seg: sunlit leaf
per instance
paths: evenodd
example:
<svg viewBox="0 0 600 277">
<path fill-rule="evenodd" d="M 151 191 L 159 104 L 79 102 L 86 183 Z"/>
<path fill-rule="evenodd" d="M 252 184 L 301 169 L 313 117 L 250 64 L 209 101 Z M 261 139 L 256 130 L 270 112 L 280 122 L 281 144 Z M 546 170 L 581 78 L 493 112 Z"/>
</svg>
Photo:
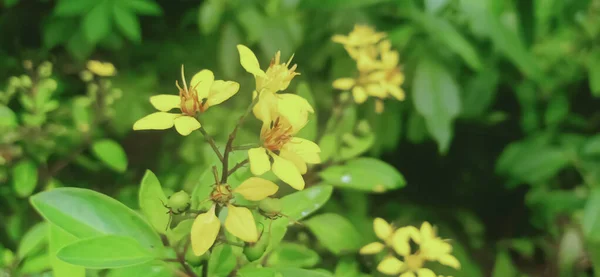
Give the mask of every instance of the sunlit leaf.
<svg viewBox="0 0 600 277">
<path fill-rule="evenodd" d="M 154 259 L 153 255 L 147 248 L 143 247 L 134 238 L 111 235 L 106 235 L 77 241 L 64 247 L 58 252 L 57 257 L 63 261 L 75 265 L 82 266 L 88 268 L 115 268 L 131 266 L 145 263 Z"/>
<path fill-rule="evenodd" d="M 324 185 L 318 185 L 304 190 L 295 192 L 282 198 L 281 199 L 283 207 L 282 212 L 284 214 L 295 220 L 299 220 L 309 215 L 318 209 L 327 202 L 331 195 L 333 190 L 332 186 Z"/>
</svg>

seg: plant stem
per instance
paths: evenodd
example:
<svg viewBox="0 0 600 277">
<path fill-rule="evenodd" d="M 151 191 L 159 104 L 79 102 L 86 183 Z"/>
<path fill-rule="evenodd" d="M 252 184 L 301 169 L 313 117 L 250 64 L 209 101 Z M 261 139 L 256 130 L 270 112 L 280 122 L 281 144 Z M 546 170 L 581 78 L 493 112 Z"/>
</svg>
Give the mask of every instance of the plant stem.
<svg viewBox="0 0 600 277">
<path fill-rule="evenodd" d="M 218 157 L 221 162 L 223 162 L 224 158 L 222 154 L 220 152 L 213 137 L 208 134 L 204 128 L 204 127 L 201 126 L 199 129 L 215 153 Z"/>
<path fill-rule="evenodd" d="M 245 150 L 247 150 L 258 147 L 260 146 L 257 144 L 245 144 L 247 145 L 234 146 L 232 147 L 232 151 Z"/>
<path fill-rule="evenodd" d="M 222 174 L 221 183 L 223 184 L 227 183 L 227 179 L 229 175 L 229 171 L 228 166 L 229 155 L 233 149 L 233 143 L 236 137 L 238 129 L 243 125 L 245 119 L 251 112 L 254 107 L 258 101 L 260 95 L 257 95 L 252 102 L 248 107 L 244 114 L 239 118 L 238 122 L 233 130 L 230 134 L 227 142 L 223 156 L 222 165 Z"/>
<path fill-rule="evenodd" d="M 238 163 L 232 168 L 228 171 L 228 175 L 231 175 L 240 168 L 248 164 L 249 160 L 250 159 L 246 159 Z"/>
</svg>

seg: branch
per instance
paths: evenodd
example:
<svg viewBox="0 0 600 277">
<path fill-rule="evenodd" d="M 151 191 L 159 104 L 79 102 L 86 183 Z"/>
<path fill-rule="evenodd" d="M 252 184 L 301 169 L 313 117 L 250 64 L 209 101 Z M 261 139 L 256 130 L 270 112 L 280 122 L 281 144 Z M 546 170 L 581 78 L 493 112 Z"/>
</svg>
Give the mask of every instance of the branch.
<svg viewBox="0 0 600 277">
<path fill-rule="evenodd" d="M 201 126 L 199 129 L 215 153 L 218 157 L 221 162 L 223 162 L 224 158 L 222 154 L 220 152 L 217 146 L 213 137 L 208 134 L 204 128 L 204 127 Z"/>
<path fill-rule="evenodd" d="M 238 163 L 232 168 L 228 171 L 228 176 L 232 175 L 233 173 L 247 164 L 248 164 L 249 160 L 248 158 Z"/>
</svg>

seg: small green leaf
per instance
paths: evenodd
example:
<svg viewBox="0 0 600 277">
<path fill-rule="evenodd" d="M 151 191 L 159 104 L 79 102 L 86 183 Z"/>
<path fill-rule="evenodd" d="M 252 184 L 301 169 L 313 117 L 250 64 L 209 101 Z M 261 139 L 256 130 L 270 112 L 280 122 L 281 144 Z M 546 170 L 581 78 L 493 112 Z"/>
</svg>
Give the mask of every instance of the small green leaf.
<svg viewBox="0 0 600 277">
<path fill-rule="evenodd" d="M 168 237 L 171 242 L 174 243 L 179 241 L 185 237 L 190 234 L 192 225 L 193 225 L 194 219 L 186 219 L 176 224 L 178 225 L 169 232 L 167 232 Z"/>
<path fill-rule="evenodd" d="M 351 223 L 345 218 L 337 214 L 329 213 L 314 216 L 304 222 L 309 229 L 317 238 L 322 245 L 334 254 L 339 255 L 356 251 L 362 246 L 362 237 Z"/>
<path fill-rule="evenodd" d="M 141 28 L 137 16 L 133 13 L 129 11 L 118 5 L 113 5 L 113 14 L 115 23 L 125 37 L 132 41 L 137 43 L 141 42 Z"/>
<path fill-rule="evenodd" d="M 43 24 L 43 44 L 45 48 L 50 49 L 62 44 L 66 43 L 75 33 L 77 29 L 77 20 L 74 18 L 55 18 L 47 20 L 47 23 Z"/>
<path fill-rule="evenodd" d="M 54 10 L 54 14 L 60 16 L 76 16 L 85 14 L 91 9 L 92 9 L 97 2 L 96 0 L 59 0 Z"/>
<path fill-rule="evenodd" d="M 82 61 L 86 60 L 95 48 L 95 44 L 88 41 L 85 36 L 83 28 L 79 28 L 78 30 L 69 40 L 66 47 L 69 53 L 78 60 Z"/>
<path fill-rule="evenodd" d="M 157 16 L 162 14 L 162 10 L 160 6 L 152 0 L 129 0 L 127 1 L 117 1 L 117 3 L 121 5 L 121 4 L 125 7 L 134 11 L 138 14 L 144 15 L 148 15 Z"/>
<path fill-rule="evenodd" d="M 26 197 L 30 195 L 34 191 L 38 181 L 38 173 L 36 164 L 30 160 L 23 160 L 16 164 L 12 169 L 12 180 L 13 188 L 16 193 L 19 197 Z"/>
<path fill-rule="evenodd" d="M 4 5 L 7 9 L 8 8 L 12 7 L 19 3 L 20 0 L 4 0 Z"/>
<path fill-rule="evenodd" d="M 219 25 L 223 13 L 225 8 L 223 1 L 215 0 L 207 0 L 202 3 L 199 10 L 198 17 L 198 22 L 201 32 L 206 35 L 214 32 Z"/>
<path fill-rule="evenodd" d="M 444 153 L 448 150 L 453 135 L 452 124 L 455 118 L 459 115 L 461 108 L 461 103 L 458 85 L 450 74 L 443 66 L 432 60 L 425 58 L 420 61 L 417 66 L 413 86 L 413 99 L 416 110 L 425 117 L 427 129 L 432 135 L 438 143 L 439 152 Z"/>
<path fill-rule="evenodd" d="M 49 236 L 49 251 L 50 261 L 54 277 L 55 276 L 85 277 L 85 267 L 76 266 L 66 263 L 61 260 L 56 256 L 59 250 L 65 246 L 70 244 L 78 240 L 77 238 L 70 234 L 53 224 L 50 224 L 49 229 L 50 229 Z"/>
<path fill-rule="evenodd" d="M 279 268 L 277 269 L 281 276 L 282 277 L 333 277 L 333 275 L 329 273 L 325 272 L 321 270 L 312 270 L 296 268 Z"/>
<path fill-rule="evenodd" d="M 359 8 L 363 8 L 374 5 L 387 2 L 391 2 L 391 0 L 330 0 L 326 1 L 318 0 L 306 0 L 301 2 L 301 8 L 310 8 L 326 10 L 333 9 L 344 9 Z"/>
<path fill-rule="evenodd" d="M 332 186 L 324 185 L 318 185 L 310 188 L 295 192 L 281 198 L 283 208 L 282 213 L 295 220 L 300 220 L 305 217 L 316 211 L 328 201 L 331 195 L 333 190 Z"/>
<path fill-rule="evenodd" d="M 233 255 L 231 246 L 226 244 L 216 245 L 211 253 L 210 257 L 208 262 L 209 276 L 228 276 L 234 269 L 237 263 L 236 257 L 237 256 Z"/>
<path fill-rule="evenodd" d="M 154 228 L 156 230 L 161 234 L 165 234 L 169 220 L 169 214 L 165 213 L 168 211 L 163 205 L 168 202 L 166 197 L 159 181 L 153 172 L 147 169 L 141 182 L 138 199 L 140 208 L 146 218 Z"/>
<path fill-rule="evenodd" d="M 335 268 L 335 277 L 360 277 L 361 275 L 358 262 L 357 260 L 350 257 L 343 257 L 337 264 Z"/>
<path fill-rule="evenodd" d="M 307 247 L 303 245 L 294 243 L 283 243 L 268 257 L 268 264 L 272 266 L 283 267 L 291 267 L 310 268 L 315 266 L 320 262 L 320 258 L 318 253 Z"/>
<path fill-rule="evenodd" d="M 19 244 L 17 255 L 18 258 L 21 259 L 25 258 L 44 244 L 46 243 L 48 236 L 48 223 L 42 222 L 35 225 L 24 235 Z"/>
<path fill-rule="evenodd" d="M 91 44 L 95 44 L 104 38 L 110 33 L 111 29 L 111 25 L 112 17 L 110 7 L 110 1 L 106 0 L 102 0 L 84 17 L 82 25 L 85 35 L 86 40 Z"/>
<path fill-rule="evenodd" d="M 496 68 L 487 67 L 468 80 L 465 88 L 462 92 L 462 99 L 463 99 L 461 115 L 469 118 L 478 119 L 486 113 L 488 109 L 494 101 L 496 94 L 499 81 L 499 75 Z"/>
<path fill-rule="evenodd" d="M 127 267 L 145 263 L 154 259 L 154 257 L 148 249 L 143 247 L 134 238 L 112 235 L 108 235 L 80 240 L 64 247 L 58 252 L 57 257 L 62 260 L 70 264 L 82 266 L 86 268 L 98 269 Z"/>
<path fill-rule="evenodd" d="M 592 53 L 590 58 L 588 60 L 588 64 L 589 84 L 592 95 L 596 97 L 600 97 L 600 51 L 596 50 L 596 51 Z"/>
<path fill-rule="evenodd" d="M 40 254 L 40 255 L 32 257 L 28 259 L 24 260 L 24 261 L 20 266 L 20 271 L 19 273 L 26 276 L 30 275 L 34 273 L 40 273 L 46 271 L 50 269 L 50 264 L 48 255 L 42 254 Z"/>
<path fill-rule="evenodd" d="M 592 190 L 585 206 L 582 221 L 582 226 L 583 232 L 586 238 L 591 241 L 596 243 L 600 242 L 600 188 Z"/>
<path fill-rule="evenodd" d="M 92 151 L 96 157 L 112 169 L 118 172 L 124 172 L 127 168 L 127 157 L 121 145 L 116 142 L 108 139 L 105 139 L 94 142 L 92 146 Z"/>
<path fill-rule="evenodd" d="M 492 277 L 514 277 L 519 276 L 518 273 L 519 273 L 517 269 L 513 264 L 510 257 L 509 253 L 506 251 L 501 251 L 497 253 L 495 262 L 492 274 Z"/>
<path fill-rule="evenodd" d="M 76 188 L 58 188 L 33 195 L 30 199 L 31 204 L 46 220 L 78 238 L 87 238 L 110 234 L 131 237 L 137 239 L 140 244 L 148 249 L 158 250 L 162 248 L 162 242 L 159 236 L 146 222 L 140 215 L 116 200 L 105 195 L 91 190 Z"/>
<path fill-rule="evenodd" d="M 4 105 L 0 105 L 0 129 L 11 129 L 17 126 L 18 124 L 17 117 L 13 111 L 8 107 Z"/>
<path fill-rule="evenodd" d="M 327 183 L 336 186 L 379 193 L 404 187 L 407 183 L 401 173 L 394 167 L 380 160 L 373 158 L 368 158 L 364 157 L 351 160 L 343 165 L 331 166 L 320 172 L 320 177 Z"/>
</svg>

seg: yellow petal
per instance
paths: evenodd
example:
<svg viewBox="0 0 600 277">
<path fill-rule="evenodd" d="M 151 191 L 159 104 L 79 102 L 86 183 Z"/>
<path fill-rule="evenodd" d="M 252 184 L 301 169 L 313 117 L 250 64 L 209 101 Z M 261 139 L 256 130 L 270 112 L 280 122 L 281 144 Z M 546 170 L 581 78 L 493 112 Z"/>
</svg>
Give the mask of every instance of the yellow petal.
<svg viewBox="0 0 600 277">
<path fill-rule="evenodd" d="M 191 230 L 191 243 L 194 254 L 197 256 L 203 255 L 214 243 L 216 239 L 220 229 L 220 223 L 218 219 L 215 214 L 215 206 L 213 205 L 209 211 L 205 213 L 198 215 L 194 221 Z"/>
<path fill-rule="evenodd" d="M 396 230 L 392 238 L 392 246 L 395 252 L 400 255 L 405 256 L 409 255 L 411 253 L 410 240 L 410 233 L 406 232 L 404 228 L 399 228 L 401 229 Z"/>
<path fill-rule="evenodd" d="M 212 85 L 208 99 L 206 103 L 209 106 L 213 106 L 221 103 L 225 101 L 230 98 L 237 93 L 240 87 L 239 83 L 231 81 L 216 80 Z"/>
<path fill-rule="evenodd" d="M 308 113 L 314 113 L 314 109 L 307 100 L 300 96 L 295 94 L 278 94 L 277 101 L 277 112 L 282 116 L 286 118 L 293 128 L 292 133 L 295 133 L 305 126 L 308 120 Z"/>
<path fill-rule="evenodd" d="M 404 264 L 403 262 L 392 256 L 387 256 L 378 264 L 377 269 L 380 272 L 389 275 L 395 275 L 400 273 Z"/>
<path fill-rule="evenodd" d="M 388 240 L 393 233 L 393 229 L 391 225 L 388 222 L 381 218 L 375 218 L 373 224 L 375 233 L 378 238 L 385 241 Z"/>
<path fill-rule="evenodd" d="M 437 277 L 435 273 L 431 270 L 426 268 L 422 268 L 417 270 L 417 276 L 420 277 Z"/>
<path fill-rule="evenodd" d="M 348 43 L 348 37 L 343 35 L 335 35 L 332 37 L 332 41 L 337 43 L 344 44 Z"/>
<path fill-rule="evenodd" d="M 285 149 L 281 149 L 279 155 L 281 157 L 292 162 L 296 167 L 299 170 L 300 174 L 305 174 L 307 171 L 307 166 L 303 159 L 297 154 L 293 152 L 289 151 Z"/>
<path fill-rule="evenodd" d="M 253 112 L 257 119 L 261 120 L 264 123 L 270 124 L 271 122 L 277 114 L 278 106 L 278 98 L 272 93 L 268 92 L 264 92 L 259 95 L 259 100 L 253 109 Z"/>
<path fill-rule="evenodd" d="M 304 188 L 305 184 L 304 180 L 302 176 L 299 171 L 293 163 L 276 155 L 272 155 L 273 160 L 273 164 L 271 169 L 276 176 L 284 182 L 288 184 L 294 188 L 298 190 L 302 190 Z"/>
<path fill-rule="evenodd" d="M 382 243 L 378 242 L 372 242 L 362 247 L 359 251 L 360 254 L 365 255 L 376 254 L 380 252 L 384 249 L 385 246 Z"/>
<path fill-rule="evenodd" d="M 407 272 L 406 272 L 400 275 L 399 277 L 416 277 L 416 275 L 411 271 Z"/>
<path fill-rule="evenodd" d="M 174 120 L 174 124 L 176 129 L 182 136 L 186 136 L 190 134 L 191 132 L 200 128 L 201 126 L 199 122 L 194 118 L 189 116 L 180 116 Z"/>
<path fill-rule="evenodd" d="M 279 187 L 274 183 L 268 180 L 261 178 L 255 177 L 251 177 L 241 183 L 241 185 L 234 189 L 234 192 L 241 194 L 244 198 L 250 201 L 259 201 L 263 199 L 276 193 Z"/>
<path fill-rule="evenodd" d="M 256 225 L 252 214 L 250 210 L 244 207 L 238 207 L 231 205 L 227 205 L 228 211 L 227 216 L 225 222 L 225 229 L 233 235 L 244 241 L 249 242 L 256 242 L 258 239 L 258 235 Z"/>
<path fill-rule="evenodd" d="M 248 149 L 248 155 L 250 166 L 251 172 L 255 175 L 259 176 L 270 170 L 271 166 L 270 161 L 265 149 L 261 147 L 256 148 Z"/>
<path fill-rule="evenodd" d="M 321 162 L 321 159 L 319 154 L 321 151 L 319 146 L 315 143 L 309 140 L 304 139 L 296 137 L 293 137 L 290 141 L 283 146 L 283 149 L 296 153 L 299 156 L 308 164 L 317 164 Z"/>
<path fill-rule="evenodd" d="M 193 76 L 190 83 L 190 90 L 196 90 L 197 95 L 197 99 L 202 102 L 203 99 L 208 97 L 210 91 L 214 80 L 214 75 L 212 71 L 206 69 L 200 71 Z"/>
<path fill-rule="evenodd" d="M 344 90 L 348 90 L 352 88 L 354 86 L 356 82 L 354 79 L 350 78 L 339 78 L 334 81 L 332 85 L 335 89 Z"/>
<path fill-rule="evenodd" d="M 116 70 L 113 64 L 109 62 L 102 62 L 95 60 L 91 60 L 87 62 L 86 66 L 88 70 L 95 74 L 99 76 L 107 77 L 109 76 L 113 76 L 116 74 Z"/>
<path fill-rule="evenodd" d="M 240 57 L 240 62 L 243 68 L 248 72 L 256 76 L 266 77 L 265 72 L 261 70 L 258 60 L 252 51 L 247 47 L 238 43 L 237 47 Z"/>
<path fill-rule="evenodd" d="M 434 238 L 436 236 L 432 226 L 429 222 L 425 221 L 426 222 L 423 222 L 421 227 L 420 230 L 421 235 L 423 238 L 424 239 Z"/>
<path fill-rule="evenodd" d="M 181 116 L 180 114 L 174 114 L 163 112 L 155 112 L 140 119 L 135 122 L 133 126 L 133 130 L 161 130 L 168 129 L 172 127 L 175 119 Z"/>
<path fill-rule="evenodd" d="M 392 85 L 388 85 L 387 88 L 388 92 L 395 98 L 398 100 L 404 100 L 405 98 L 405 92 L 400 87 Z"/>
<path fill-rule="evenodd" d="M 382 86 L 379 84 L 369 84 L 371 85 L 367 85 L 365 89 L 366 89 L 368 95 L 380 98 L 386 98 L 386 91 L 383 86 Z"/>
<path fill-rule="evenodd" d="M 150 101 L 153 106 L 158 110 L 164 112 L 168 111 L 174 108 L 180 108 L 181 98 L 177 95 L 168 95 L 162 94 L 164 95 L 158 95 L 150 97 Z"/>
<path fill-rule="evenodd" d="M 359 104 L 363 103 L 367 100 L 368 96 L 368 95 L 364 88 L 359 86 L 357 86 L 353 88 L 352 92 L 355 102 Z"/>
<path fill-rule="evenodd" d="M 446 254 L 439 258 L 438 261 L 442 264 L 456 269 L 460 269 L 460 262 L 453 256 L 449 254 Z"/>
</svg>

